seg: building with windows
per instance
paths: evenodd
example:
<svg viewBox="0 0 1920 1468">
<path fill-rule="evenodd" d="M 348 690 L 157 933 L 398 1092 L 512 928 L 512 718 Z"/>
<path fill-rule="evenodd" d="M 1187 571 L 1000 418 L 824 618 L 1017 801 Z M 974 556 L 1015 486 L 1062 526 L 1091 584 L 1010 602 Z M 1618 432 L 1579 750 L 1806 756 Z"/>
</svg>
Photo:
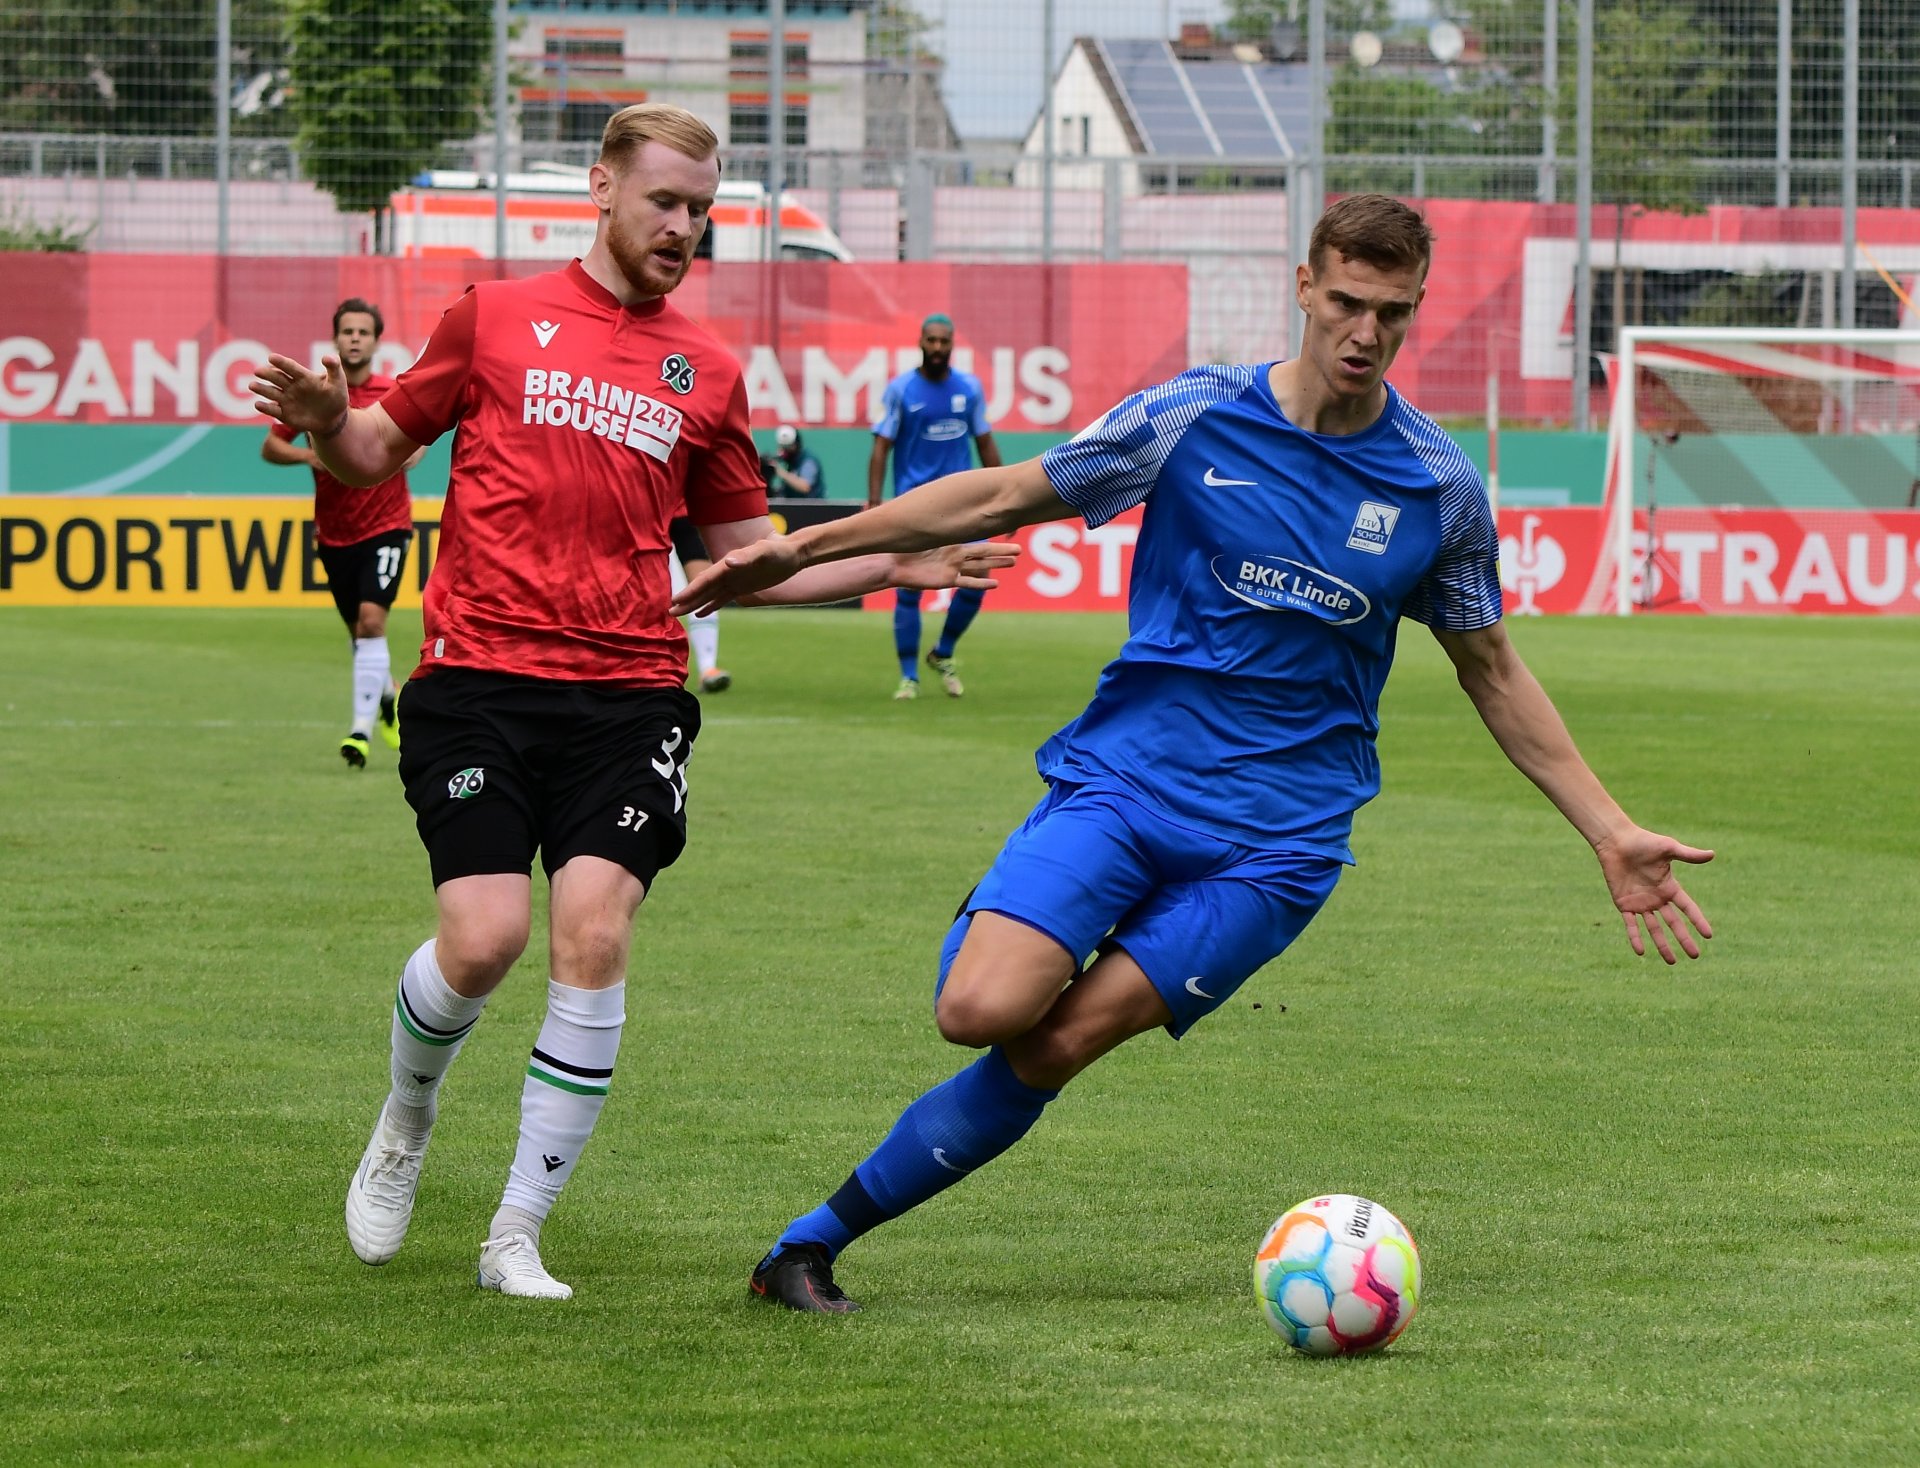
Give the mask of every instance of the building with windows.
<svg viewBox="0 0 1920 1468">
<path fill-rule="evenodd" d="M 512 0 L 516 27 L 511 49 L 519 106 L 519 132 L 529 151 L 562 156 L 555 146 L 596 144 L 610 110 L 651 99 L 686 106 L 714 126 L 724 148 L 759 148 L 771 143 L 769 7 L 765 0 Z M 873 113 L 882 100 L 869 57 L 869 32 L 875 0 L 786 0 L 784 142 L 793 149 L 858 151 L 867 146 Z"/>
</svg>

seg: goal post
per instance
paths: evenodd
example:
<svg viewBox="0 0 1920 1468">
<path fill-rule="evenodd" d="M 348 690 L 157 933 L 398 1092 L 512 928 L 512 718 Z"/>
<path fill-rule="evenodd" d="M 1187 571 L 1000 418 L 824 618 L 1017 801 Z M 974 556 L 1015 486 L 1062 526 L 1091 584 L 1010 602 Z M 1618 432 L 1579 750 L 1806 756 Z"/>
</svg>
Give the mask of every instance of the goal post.
<svg viewBox="0 0 1920 1468">
<path fill-rule="evenodd" d="M 1712 327 L 1684 328 L 1637 326 L 1621 333 L 1613 396 L 1614 462 L 1606 494 L 1611 516 L 1608 535 L 1615 570 L 1614 611 L 1625 616 L 1661 582 L 1655 507 L 1772 508 L 1840 515 L 1911 508 L 1920 489 L 1920 331 Z"/>
</svg>

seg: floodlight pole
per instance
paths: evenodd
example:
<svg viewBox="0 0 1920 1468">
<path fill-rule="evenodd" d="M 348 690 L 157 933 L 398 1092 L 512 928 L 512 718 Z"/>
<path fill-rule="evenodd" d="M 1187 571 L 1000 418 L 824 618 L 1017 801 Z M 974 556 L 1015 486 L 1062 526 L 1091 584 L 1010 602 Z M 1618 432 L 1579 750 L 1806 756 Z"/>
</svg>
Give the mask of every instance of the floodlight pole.
<svg viewBox="0 0 1920 1468">
<path fill-rule="evenodd" d="M 1789 207 L 1791 192 L 1790 182 L 1791 122 L 1792 0 L 1777 0 L 1776 75 L 1776 171 L 1775 204 L 1779 209 Z"/>
<path fill-rule="evenodd" d="M 493 0 L 493 78 L 495 205 L 495 240 L 494 257 L 497 262 L 504 261 L 508 254 L 507 166 L 508 102 L 507 43 L 509 26 L 507 0 Z"/>
<path fill-rule="evenodd" d="M 1308 0 L 1308 82 L 1310 97 L 1308 147 L 1309 154 L 1306 196 L 1307 210 L 1302 220 L 1302 239 L 1307 241 L 1324 208 L 1326 188 L 1325 129 L 1327 105 L 1326 49 L 1327 43 L 1326 0 Z"/>
<path fill-rule="evenodd" d="M 1588 378 L 1591 347 L 1592 278 L 1591 259 L 1593 175 L 1593 101 L 1594 21 L 1593 0 L 1578 0 L 1578 70 L 1576 116 L 1576 239 L 1574 362 L 1572 372 L 1573 424 L 1576 431 L 1587 432 L 1591 428 L 1590 396 Z"/>
<path fill-rule="evenodd" d="M 1055 0 L 1044 0 L 1042 11 L 1043 46 L 1042 173 L 1041 261 L 1051 264 L 1054 254 L 1055 212 L 1055 178 L 1056 126 L 1053 85 L 1055 34 Z"/>
<path fill-rule="evenodd" d="M 216 11 L 216 59 L 214 89 L 214 101 L 216 132 L 215 164 L 217 197 L 216 256 L 223 257 L 229 253 L 230 230 L 231 135 L 230 130 L 231 92 L 232 0 L 218 0 Z"/>
<path fill-rule="evenodd" d="M 1555 203 L 1557 194 L 1558 23 L 1560 0 L 1543 0 L 1543 38 L 1542 71 L 1545 104 L 1543 109 L 1542 152 L 1537 194 L 1538 202 L 1549 204 Z"/>
<path fill-rule="evenodd" d="M 1855 261 L 1857 233 L 1859 116 L 1860 23 L 1859 0 L 1844 0 L 1843 168 L 1842 173 L 1842 247 L 1839 324 L 1842 329 L 1852 329 L 1856 323 Z"/>
<path fill-rule="evenodd" d="M 781 230 L 782 198 L 786 173 L 785 94 L 786 0 L 770 0 L 770 13 L 768 106 L 770 115 L 769 154 L 770 195 L 767 234 L 768 258 L 777 263 L 781 256 Z M 913 107 L 913 91 L 910 79 L 908 89 L 908 106 Z"/>
</svg>

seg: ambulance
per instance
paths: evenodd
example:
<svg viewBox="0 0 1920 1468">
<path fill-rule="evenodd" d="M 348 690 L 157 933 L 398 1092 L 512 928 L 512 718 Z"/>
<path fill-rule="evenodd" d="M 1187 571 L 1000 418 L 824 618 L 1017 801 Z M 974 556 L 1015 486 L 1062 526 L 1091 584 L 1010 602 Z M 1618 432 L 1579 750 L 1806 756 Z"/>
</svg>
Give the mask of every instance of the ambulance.
<svg viewBox="0 0 1920 1468">
<path fill-rule="evenodd" d="M 496 237 L 496 204 L 492 174 L 451 170 L 429 170 L 392 196 L 394 252 L 406 258 L 493 258 Z M 587 254 L 600 216 L 587 195 L 587 170 L 552 164 L 507 176 L 507 258 L 567 260 Z M 722 180 L 697 256 L 719 262 L 756 262 L 768 257 L 769 190 L 759 182 Z M 785 260 L 852 261 L 853 255 L 819 216 L 783 192 L 780 216 L 780 257 Z"/>
</svg>

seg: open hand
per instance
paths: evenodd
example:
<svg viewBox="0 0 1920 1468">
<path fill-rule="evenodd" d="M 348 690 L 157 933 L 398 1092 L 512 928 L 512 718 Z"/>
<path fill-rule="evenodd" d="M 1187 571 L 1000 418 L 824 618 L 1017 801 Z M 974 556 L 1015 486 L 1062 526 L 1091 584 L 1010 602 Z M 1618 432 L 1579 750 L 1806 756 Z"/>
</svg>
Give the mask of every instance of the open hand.
<svg viewBox="0 0 1920 1468">
<path fill-rule="evenodd" d="M 1671 873 L 1673 861 L 1699 864 L 1713 860 L 1714 851 L 1686 846 L 1669 837 L 1636 826 L 1595 848 L 1613 899 L 1623 919 L 1629 942 L 1636 955 L 1644 955 L 1648 938 L 1666 964 L 1676 963 L 1674 944 L 1691 959 L 1702 954 L 1697 938 L 1711 939 L 1712 928 L 1702 911 Z"/>
<path fill-rule="evenodd" d="M 347 380 L 338 357 L 330 354 L 323 357 L 320 371 L 311 370 L 293 359 L 273 353 L 249 384 L 257 410 L 299 432 L 324 435 L 336 429 L 349 409 Z"/>
<path fill-rule="evenodd" d="M 673 616 L 704 615 L 741 598 L 782 583 L 803 568 L 801 553 L 785 537 L 771 536 L 723 556 L 691 580 L 669 606 Z"/>
<path fill-rule="evenodd" d="M 892 584 L 898 587 L 917 590 L 935 590 L 947 588 L 990 590 L 998 585 L 991 572 L 1012 566 L 1018 559 L 1021 550 L 1015 542 L 979 542 L 893 556 Z"/>
</svg>

